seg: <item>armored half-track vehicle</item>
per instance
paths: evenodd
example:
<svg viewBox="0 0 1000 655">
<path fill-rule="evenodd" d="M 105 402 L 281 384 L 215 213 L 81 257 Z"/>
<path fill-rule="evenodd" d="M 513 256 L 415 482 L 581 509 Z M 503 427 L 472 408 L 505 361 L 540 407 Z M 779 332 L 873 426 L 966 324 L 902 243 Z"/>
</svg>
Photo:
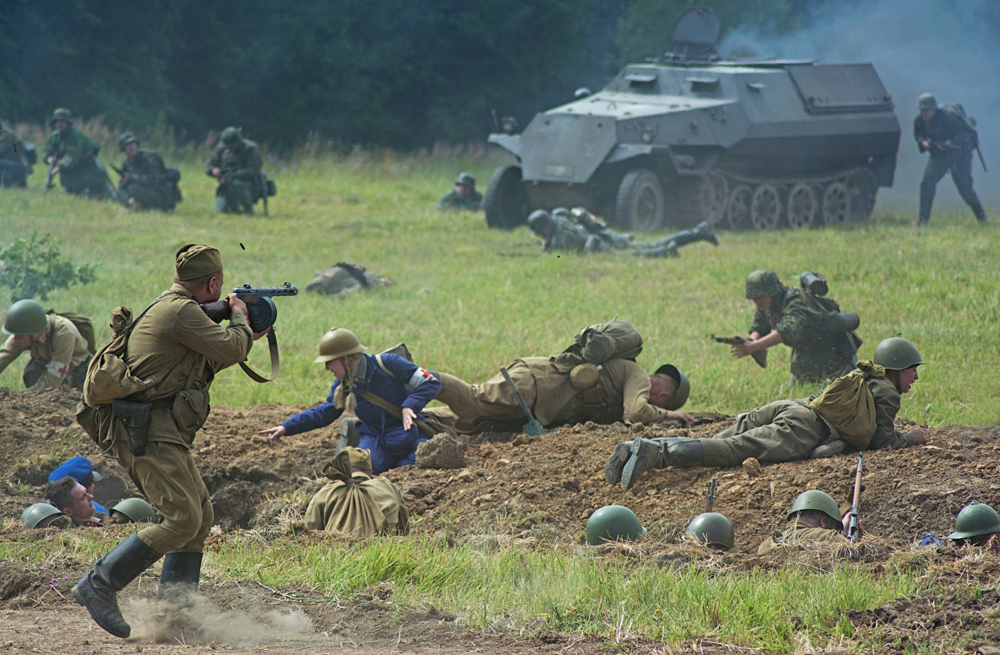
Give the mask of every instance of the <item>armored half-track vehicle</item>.
<svg viewBox="0 0 1000 655">
<path fill-rule="evenodd" d="M 508 230 L 524 223 L 530 211 L 540 208 L 583 206 L 627 230 L 653 231 L 666 227 L 687 227 L 704 220 L 715 226 L 764 230 L 864 221 L 871 215 L 878 188 L 892 185 L 901 130 L 890 97 L 871 64 L 816 64 L 810 61 L 766 60 L 724 61 L 714 52 L 721 24 L 709 8 L 691 8 L 674 22 L 674 51 L 648 63 L 629 65 L 602 90 L 592 95 L 578 92 L 575 102 L 538 114 L 519 135 L 513 120 L 504 122 L 504 133 L 491 134 L 489 140 L 512 153 L 519 163 L 498 168 L 489 181 L 483 204 L 489 226 Z"/>
</svg>

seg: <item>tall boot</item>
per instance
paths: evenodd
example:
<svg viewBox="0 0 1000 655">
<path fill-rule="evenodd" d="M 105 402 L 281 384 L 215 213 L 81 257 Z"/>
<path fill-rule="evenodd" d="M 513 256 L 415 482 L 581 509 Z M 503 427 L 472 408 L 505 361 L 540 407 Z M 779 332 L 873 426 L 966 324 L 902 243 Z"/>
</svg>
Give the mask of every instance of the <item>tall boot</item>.
<svg viewBox="0 0 1000 655">
<path fill-rule="evenodd" d="M 117 593 L 162 556 L 144 543 L 137 535 L 133 534 L 96 562 L 93 569 L 72 588 L 71 593 L 80 605 L 86 607 L 94 620 L 100 627 L 116 637 L 127 638 L 130 634 L 131 628 L 122 616 L 117 600 Z"/>
<path fill-rule="evenodd" d="M 173 595 L 186 596 L 197 592 L 200 576 L 200 572 L 203 556 L 203 552 L 174 551 L 164 556 L 157 596 L 160 600 Z"/>
<path fill-rule="evenodd" d="M 669 237 L 679 247 L 700 241 L 706 241 L 714 245 L 718 246 L 718 241 L 707 222 L 702 222 L 693 229 L 683 231 Z"/>
<path fill-rule="evenodd" d="M 704 461 L 704 449 L 699 439 L 683 439 L 671 438 L 651 440 L 636 437 L 631 446 L 631 456 L 623 468 L 621 478 L 621 488 L 627 491 L 636 483 L 641 474 L 648 470 L 665 468 L 669 466 L 686 467 L 697 465 Z"/>
<path fill-rule="evenodd" d="M 618 444 L 606 464 L 605 471 L 605 478 L 607 483 L 611 485 L 618 484 L 621 480 L 624 467 L 632 455 L 632 451 L 633 441 L 626 441 Z M 658 444 L 665 444 L 669 445 L 683 440 L 678 438 L 669 437 L 652 440 L 643 440 Z"/>
</svg>

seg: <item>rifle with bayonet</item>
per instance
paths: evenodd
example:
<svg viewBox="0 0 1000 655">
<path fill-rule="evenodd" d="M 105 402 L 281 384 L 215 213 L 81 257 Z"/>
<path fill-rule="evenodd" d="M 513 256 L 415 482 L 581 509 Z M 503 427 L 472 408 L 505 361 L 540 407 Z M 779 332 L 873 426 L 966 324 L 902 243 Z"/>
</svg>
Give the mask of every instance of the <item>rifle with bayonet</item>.
<svg viewBox="0 0 1000 655">
<path fill-rule="evenodd" d="M 726 337 L 722 337 L 711 334 L 711 339 L 719 343 L 722 343 L 730 345 L 739 345 L 749 340 L 741 336 Z M 767 349 L 754 352 L 750 354 L 754 361 L 762 368 L 766 368 L 767 364 Z"/>
<path fill-rule="evenodd" d="M 708 486 L 708 490 L 706 498 L 706 507 L 705 511 L 706 513 L 714 511 L 715 494 L 717 489 L 717 484 L 716 479 L 714 476 Z"/>
<path fill-rule="evenodd" d="M 853 544 L 860 536 L 859 516 L 860 504 L 860 496 L 862 488 L 863 452 L 858 457 L 852 504 L 848 528 L 848 538 Z"/>
</svg>

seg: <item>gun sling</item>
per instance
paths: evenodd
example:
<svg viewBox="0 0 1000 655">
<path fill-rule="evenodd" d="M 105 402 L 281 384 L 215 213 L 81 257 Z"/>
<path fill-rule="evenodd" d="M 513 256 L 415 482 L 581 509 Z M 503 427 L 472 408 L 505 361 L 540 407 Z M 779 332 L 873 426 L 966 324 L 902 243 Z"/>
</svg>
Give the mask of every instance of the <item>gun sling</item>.
<svg viewBox="0 0 1000 655">
<path fill-rule="evenodd" d="M 240 362 L 240 366 L 247 376 L 256 382 L 261 383 L 266 383 L 272 381 L 277 377 L 279 370 L 279 360 L 277 343 L 273 325 L 267 335 L 271 367 L 270 378 L 265 378 L 257 373 L 244 362 Z"/>
</svg>

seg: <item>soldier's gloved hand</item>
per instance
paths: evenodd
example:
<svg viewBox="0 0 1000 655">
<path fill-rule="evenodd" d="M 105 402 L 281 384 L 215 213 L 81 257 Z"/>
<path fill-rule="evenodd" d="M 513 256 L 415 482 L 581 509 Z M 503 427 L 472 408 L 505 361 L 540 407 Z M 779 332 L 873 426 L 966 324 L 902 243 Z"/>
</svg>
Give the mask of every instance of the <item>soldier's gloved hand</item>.
<svg viewBox="0 0 1000 655">
<path fill-rule="evenodd" d="M 694 421 L 694 417 L 687 413 L 681 412 L 667 411 L 667 418 L 671 420 L 679 421 L 683 423 L 686 428 L 692 425 Z"/>
<path fill-rule="evenodd" d="M 259 435 L 267 435 L 269 444 L 272 445 L 276 445 L 280 443 L 281 437 L 286 434 L 286 428 L 282 425 L 258 432 Z"/>
<path fill-rule="evenodd" d="M 405 430 L 409 430 L 413 425 L 416 418 L 416 413 L 412 409 L 408 408 L 402 408 L 401 414 L 403 426 Z"/>
</svg>

